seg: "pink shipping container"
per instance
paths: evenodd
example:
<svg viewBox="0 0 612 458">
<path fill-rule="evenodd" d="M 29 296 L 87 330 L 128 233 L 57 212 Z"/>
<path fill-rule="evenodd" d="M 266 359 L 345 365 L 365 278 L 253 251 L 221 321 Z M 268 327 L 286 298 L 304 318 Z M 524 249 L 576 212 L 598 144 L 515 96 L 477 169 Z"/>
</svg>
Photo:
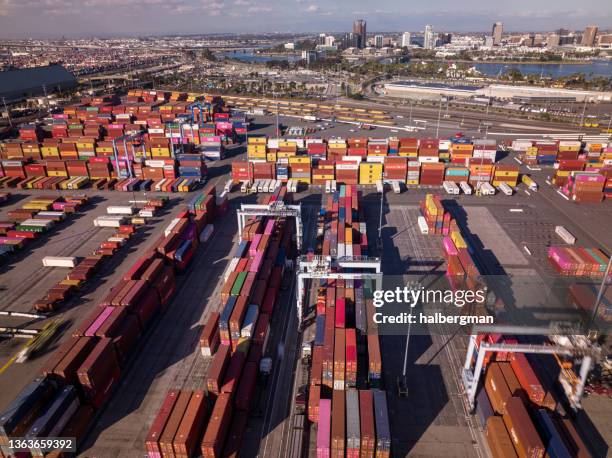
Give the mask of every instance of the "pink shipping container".
<svg viewBox="0 0 612 458">
<path fill-rule="evenodd" d="M 109 316 L 111 315 L 115 308 L 111 306 L 106 306 L 103 311 L 99 314 L 97 318 L 94 322 L 85 332 L 85 336 L 89 337 L 93 337 L 97 331 L 102 325 Z"/>
<path fill-rule="evenodd" d="M 446 252 L 449 256 L 458 256 L 458 251 L 455 245 L 450 237 L 446 236 L 443 238 L 443 242 L 444 248 Z"/>
<path fill-rule="evenodd" d="M 254 257 L 252 262 L 249 268 L 249 272 L 259 272 L 261 264 L 262 264 L 264 256 L 264 252 L 257 252 Z"/>
<path fill-rule="evenodd" d="M 264 235 L 272 235 L 274 230 L 275 222 L 274 220 L 268 220 L 264 231 Z"/>
<path fill-rule="evenodd" d="M 330 445 L 331 423 L 331 400 L 327 399 L 321 399 L 319 402 L 319 419 L 317 431 L 317 458 L 330 458 Z"/>
<path fill-rule="evenodd" d="M 345 328 L 346 306 L 346 301 L 344 297 L 336 299 L 335 314 L 335 327 L 340 328 Z"/>
<path fill-rule="evenodd" d="M 257 253 L 257 248 L 261 240 L 262 235 L 260 234 L 255 234 L 251 242 L 249 249 L 249 255 L 254 257 Z"/>
</svg>

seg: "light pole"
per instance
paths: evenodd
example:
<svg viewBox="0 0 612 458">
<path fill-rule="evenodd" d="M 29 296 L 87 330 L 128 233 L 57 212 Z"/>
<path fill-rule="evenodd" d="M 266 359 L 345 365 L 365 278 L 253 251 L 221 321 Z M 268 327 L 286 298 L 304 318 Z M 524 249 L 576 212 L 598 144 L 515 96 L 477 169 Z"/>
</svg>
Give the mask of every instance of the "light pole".
<svg viewBox="0 0 612 458">
<path fill-rule="evenodd" d="M 438 117 L 436 131 L 436 138 L 440 137 L 439 136 L 440 120 L 441 116 L 442 104 L 442 98 L 440 98 L 439 105 Z"/>
<path fill-rule="evenodd" d="M 583 127 L 584 125 L 585 112 L 586 112 L 587 99 L 585 95 L 584 103 L 583 108 L 583 109 L 581 117 L 580 127 Z"/>
<path fill-rule="evenodd" d="M 382 186 L 381 193 L 380 208 L 379 221 L 378 236 L 378 240 L 380 244 L 381 242 L 382 222 L 383 209 L 384 193 L 384 170 L 381 175 Z"/>
</svg>

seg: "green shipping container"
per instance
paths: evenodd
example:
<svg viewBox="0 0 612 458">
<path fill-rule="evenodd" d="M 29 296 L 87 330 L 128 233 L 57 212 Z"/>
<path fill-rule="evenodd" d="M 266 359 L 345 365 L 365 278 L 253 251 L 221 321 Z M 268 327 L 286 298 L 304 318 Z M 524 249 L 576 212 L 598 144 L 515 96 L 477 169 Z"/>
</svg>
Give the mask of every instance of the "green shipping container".
<svg viewBox="0 0 612 458">
<path fill-rule="evenodd" d="M 248 273 L 246 272 L 240 272 L 237 277 L 232 287 L 230 295 L 234 296 L 239 296 L 243 285 L 246 279 Z"/>
</svg>

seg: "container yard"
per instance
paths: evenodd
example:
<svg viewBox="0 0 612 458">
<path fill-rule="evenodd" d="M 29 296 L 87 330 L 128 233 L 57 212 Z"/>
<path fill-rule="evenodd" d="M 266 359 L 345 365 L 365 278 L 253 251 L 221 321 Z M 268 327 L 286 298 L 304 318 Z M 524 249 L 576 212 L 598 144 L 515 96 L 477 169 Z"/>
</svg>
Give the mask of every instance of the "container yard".
<svg viewBox="0 0 612 458">
<path fill-rule="evenodd" d="M 386 111 L 294 103 L 282 104 L 282 113 L 312 121 L 335 117 L 338 135 L 323 131 L 296 137 L 277 135 L 275 124 L 253 119 L 238 109 L 281 110 L 279 102 L 160 91 L 132 90 L 123 96 L 87 97 L 40 122 L 19 126 L 18 137 L 1 144 L 0 246 L 2 250 L 0 308 L 0 452 L 10 457 L 9 438 L 75 437 L 78 456 L 328 457 L 463 456 L 485 457 L 606 456 L 609 452 L 612 397 L 607 329 L 611 311 L 610 282 L 610 145 L 588 141 L 499 140 L 458 134 L 446 139 L 412 133 L 351 133 L 341 121 L 384 125 L 393 121 Z M 435 277 L 453 291 L 487 287 L 487 304 L 469 313 L 495 317 L 499 325 L 450 331 L 438 323 L 427 325 L 427 332 L 392 333 L 375 319 L 375 299 L 389 277 L 409 286 Z M 592 318 L 590 333 L 564 332 L 564 327 L 583 322 Z M 32 445 L 28 454 L 41 457 L 42 451 Z"/>
</svg>

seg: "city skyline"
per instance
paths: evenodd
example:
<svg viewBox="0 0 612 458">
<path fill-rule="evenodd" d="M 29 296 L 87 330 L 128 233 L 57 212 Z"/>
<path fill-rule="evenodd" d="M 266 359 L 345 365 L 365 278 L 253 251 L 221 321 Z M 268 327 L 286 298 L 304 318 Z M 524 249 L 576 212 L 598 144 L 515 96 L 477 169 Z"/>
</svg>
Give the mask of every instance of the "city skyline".
<svg viewBox="0 0 612 458">
<path fill-rule="evenodd" d="M 612 11 L 604 0 L 586 0 L 579 11 L 569 0 L 558 2 L 540 2 L 537 11 L 532 8 L 533 3 L 523 0 L 492 9 L 480 0 L 463 0 L 461 11 L 455 11 L 451 0 L 440 0 L 434 9 L 426 5 L 407 5 L 396 0 L 379 1 L 374 9 L 370 2 L 360 0 L 350 2 L 343 0 L 334 3 L 306 0 L 265 0 L 258 2 L 251 0 L 90 0 L 79 2 L 72 0 L 45 0 L 41 1 L 29 0 L 0 0 L 0 38 L 43 38 L 107 36 L 118 36 L 213 33 L 314 32 L 318 31 L 347 32 L 355 19 L 363 19 L 368 22 L 368 30 L 373 32 L 422 31 L 427 23 L 437 31 L 474 32 L 490 32 L 492 22 L 503 22 L 505 33 L 525 31 L 552 31 L 561 27 L 581 30 L 596 23 L 601 30 L 612 26 Z"/>
</svg>

